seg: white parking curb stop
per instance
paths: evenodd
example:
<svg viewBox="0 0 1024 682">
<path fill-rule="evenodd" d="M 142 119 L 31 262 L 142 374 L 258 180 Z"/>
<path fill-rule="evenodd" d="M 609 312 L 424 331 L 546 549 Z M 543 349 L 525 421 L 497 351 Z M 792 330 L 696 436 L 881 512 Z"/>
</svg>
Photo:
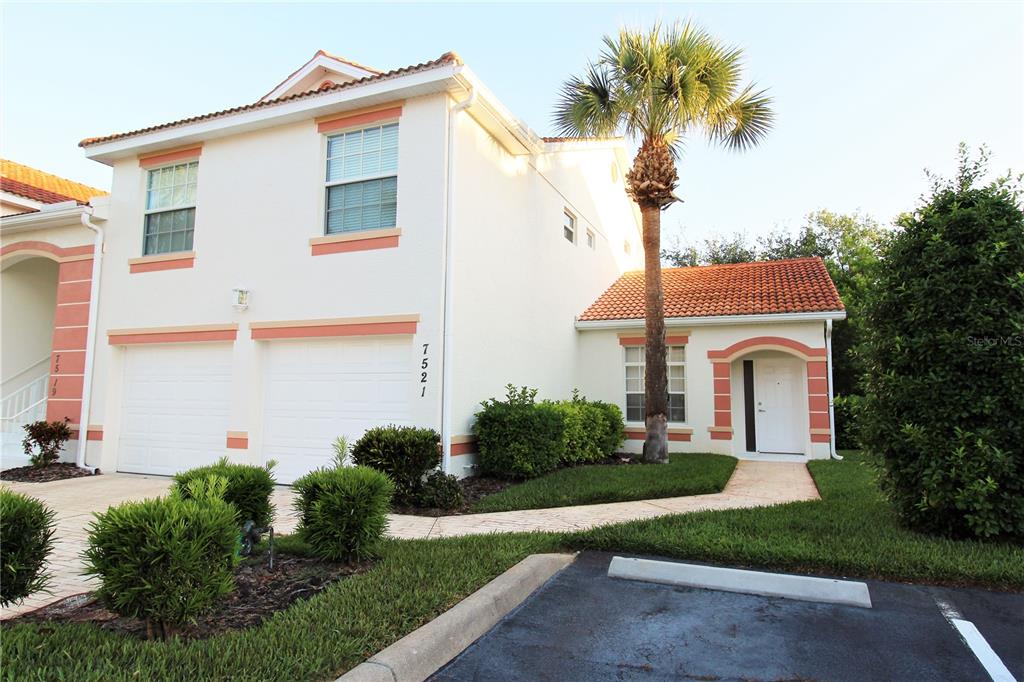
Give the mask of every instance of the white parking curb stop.
<svg viewBox="0 0 1024 682">
<path fill-rule="evenodd" d="M 608 571 L 608 577 L 749 594 L 871 608 L 870 594 L 866 583 L 832 579 L 744 570 L 691 564 L 621 557 L 616 556 L 611 561 Z"/>
</svg>

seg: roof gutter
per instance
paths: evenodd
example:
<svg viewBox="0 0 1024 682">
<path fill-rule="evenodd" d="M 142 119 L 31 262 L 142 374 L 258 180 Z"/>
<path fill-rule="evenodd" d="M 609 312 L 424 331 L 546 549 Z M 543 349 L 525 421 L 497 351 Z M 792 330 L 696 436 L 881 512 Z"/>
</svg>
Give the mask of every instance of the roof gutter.
<svg viewBox="0 0 1024 682">
<path fill-rule="evenodd" d="M 468 98 L 448 108 L 447 119 L 447 135 L 445 192 L 446 196 L 444 237 L 445 241 L 443 305 L 441 410 L 442 471 L 447 474 L 451 474 L 451 454 L 452 428 L 453 340 L 452 336 L 453 314 L 453 287 L 454 239 L 455 235 L 454 224 L 455 191 L 454 180 L 455 161 L 454 157 L 457 114 L 473 106 L 477 99 L 477 90 L 467 82 Z"/>
<path fill-rule="evenodd" d="M 98 317 L 100 282 L 104 241 L 104 232 L 102 228 L 91 221 L 91 212 L 83 211 L 80 217 L 80 223 L 94 233 L 94 243 L 92 273 L 87 331 L 81 410 L 79 421 L 78 444 L 76 458 L 76 466 L 95 474 L 97 469 L 86 465 L 86 453 L 91 405 L 91 396 L 95 361 L 96 330 Z"/>
<path fill-rule="evenodd" d="M 846 318 L 845 310 L 815 312 L 706 316 L 684 317 L 665 317 L 665 326 L 700 326 L 790 322 L 802 322 L 832 320 L 841 320 Z M 625 329 L 641 329 L 646 326 L 643 317 L 634 319 L 600 320 L 575 320 L 576 330 Z"/>
<path fill-rule="evenodd" d="M 836 427 L 834 413 L 834 392 L 832 346 L 833 320 L 829 319 L 825 321 L 825 335 L 827 370 L 827 386 L 830 430 L 830 457 L 839 460 L 843 460 L 842 456 L 838 455 L 836 445 Z"/>
</svg>

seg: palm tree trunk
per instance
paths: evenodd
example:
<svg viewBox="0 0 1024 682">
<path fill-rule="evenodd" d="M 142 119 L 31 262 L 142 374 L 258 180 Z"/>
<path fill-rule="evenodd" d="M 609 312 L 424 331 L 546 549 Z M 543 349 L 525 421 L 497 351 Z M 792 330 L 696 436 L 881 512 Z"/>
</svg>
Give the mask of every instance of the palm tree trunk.
<svg viewBox="0 0 1024 682">
<path fill-rule="evenodd" d="M 668 463 L 667 419 L 668 397 L 663 293 L 660 258 L 660 207 L 649 205 L 641 206 L 643 241 L 645 257 L 645 325 L 646 329 L 645 410 L 646 438 L 643 448 L 642 460 L 652 463 Z"/>
</svg>

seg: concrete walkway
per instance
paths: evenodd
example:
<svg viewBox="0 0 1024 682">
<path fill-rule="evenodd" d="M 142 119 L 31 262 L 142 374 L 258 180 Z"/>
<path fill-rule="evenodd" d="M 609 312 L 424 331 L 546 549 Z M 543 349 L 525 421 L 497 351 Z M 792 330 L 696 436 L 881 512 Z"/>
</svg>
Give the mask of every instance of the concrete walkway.
<svg viewBox="0 0 1024 682">
<path fill-rule="evenodd" d="M 745 508 L 819 499 L 818 492 L 804 464 L 741 460 L 722 493 L 640 501 L 430 518 L 406 515 L 390 515 L 389 535 L 400 539 L 424 539 L 488 533 L 541 531 L 558 532 L 582 530 L 604 525 L 698 511 Z M 172 481 L 165 477 L 115 473 L 46 483 L 25 483 L 3 482 L 3 486 L 41 500 L 58 513 L 55 546 L 49 564 L 53 579 L 51 594 L 35 594 L 18 606 L 0 610 L 0 619 L 5 619 L 68 596 L 92 590 L 92 581 L 83 576 L 80 555 L 86 544 L 88 526 L 94 513 L 123 502 L 165 495 Z M 290 487 L 279 486 L 271 496 L 278 511 L 274 526 L 277 533 L 289 533 L 295 530 L 297 518 L 292 507 L 294 495 Z"/>
</svg>

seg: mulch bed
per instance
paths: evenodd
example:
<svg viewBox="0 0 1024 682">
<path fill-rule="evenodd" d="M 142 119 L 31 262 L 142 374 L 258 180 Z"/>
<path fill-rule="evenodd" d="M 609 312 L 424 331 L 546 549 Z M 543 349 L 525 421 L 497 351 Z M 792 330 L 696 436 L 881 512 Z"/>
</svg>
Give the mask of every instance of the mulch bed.
<svg viewBox="0 0 1024 682">
<path fill-rule="evenodd" d="M 82 477 L 95 475 L 100 474 L 99 469 L 93 474 L 86 470 L 78 468 L 74 463 L 59 462 L 40 467 L 30 466 L 32 465 L 3 470 L 0 474 L 0 480 L 23 482 L 47 482 Z"/>
<path fill-rule="evenodd" d="M 177 635 L 185 639 L 204 639 L 222 633 L 256 627 L 275 613 L 286 609 L 294 603 L 312 597 L 342 579 L 368 570 L 374 562 L 342 563 L 326 562 L 317 558 L 278 554 L 272 572 L 268 566 L 266 555 L 246 559 L 235 572 L 236 589 L 215 611 L 176 631 Z M 75 595 L 16 618 L 12 622 L 29 622 L 92 623 L 104 629 L 146 638 L 146 624 L 144 620 L 119 616 L 107 610 L 90 595 Z"/>
<path fill-rule="evenodd" d="M 464 502 L 458 509 L 451 510 L 420 507 L 413 505 L 393 505 L 392 511 L 397 514 L 404 514 L 434 517 L 449 516 L 471 514 L 473 505 L 478 501 L 490 495 L 500 492 L 522 482 L 479 476 L 474 476 L 460 479 Z M 599 461 L 590 463 L 587 465 L 606 465 L 613 466 L 640 463 L 628 454 L 620 453 Z"/>
</svg>

